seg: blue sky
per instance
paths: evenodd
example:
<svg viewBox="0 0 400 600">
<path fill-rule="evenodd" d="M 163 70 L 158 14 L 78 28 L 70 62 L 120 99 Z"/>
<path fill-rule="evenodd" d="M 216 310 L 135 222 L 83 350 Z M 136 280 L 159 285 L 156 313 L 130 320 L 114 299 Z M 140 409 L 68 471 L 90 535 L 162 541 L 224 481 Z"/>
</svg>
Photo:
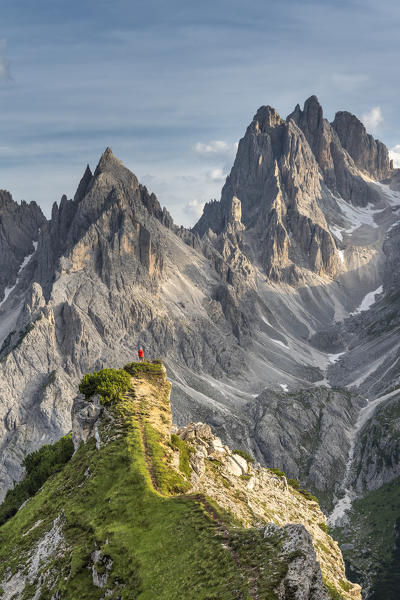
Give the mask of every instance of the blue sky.
<svg viewBox="0 0 400 600">
<path fill-rule="evenodd" d="M 313 93 L 318 96 L 328 119 L 332 119 L 336 110 L 349 110 L 360 117 L 365 115 L 369 130 L 400 154 L 400 122 L 398 118 L 400 29 L 400 5 L 392 0 L 335 1 L 305 2 L 286 0 L 280 2 L 223 0 L 196 2 L 176 0 L 163 1 L 91 0 L 1 0 L 0 31 L 0 187 L 10 190 L 16 200 L 36 200 L 49 215 L 50 205 L 65 193 L 71 198 L 87 162 L 94 168 L 106 145 L 157 195 L 179 224 L 193 225 L 205 200 L 219 196 L 224 179 L 234 159 L 235 146 L 260 104 L 271 104 L 284 116 Z"/>
</svg>

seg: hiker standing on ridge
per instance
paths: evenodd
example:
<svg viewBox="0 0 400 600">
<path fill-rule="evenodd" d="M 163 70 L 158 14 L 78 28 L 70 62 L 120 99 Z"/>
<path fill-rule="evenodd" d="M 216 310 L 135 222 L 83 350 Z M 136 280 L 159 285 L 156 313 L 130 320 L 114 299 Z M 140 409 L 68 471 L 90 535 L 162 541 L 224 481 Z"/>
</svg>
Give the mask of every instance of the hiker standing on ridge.
<svg viewBox="0 0 400 600">
<path fill-rule="evenodd" d="M 140 345 L 138 352 L 139 363 L 140 362 L 144 362 L 144 351 L 142 347 Z"/>
</svg>

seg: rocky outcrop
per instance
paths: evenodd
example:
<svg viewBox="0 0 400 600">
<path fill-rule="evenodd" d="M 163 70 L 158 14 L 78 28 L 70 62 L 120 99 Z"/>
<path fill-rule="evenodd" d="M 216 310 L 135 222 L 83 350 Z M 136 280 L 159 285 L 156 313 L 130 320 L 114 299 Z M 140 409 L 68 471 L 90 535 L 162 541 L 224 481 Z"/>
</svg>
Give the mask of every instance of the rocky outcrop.
<svg viewBox="0 0 400 600">
<path fill-rule="evenodd" d="M 96 424 L 103 410 L 103 406 L 101 405 L 99 396 L 95 396 L 90 399 L 90 401 L 86 400 L 84 395 L 81 394 L 74 399 L 71 412 L 72 428 L 72 438 L 75 450 L 77 449 L 82 442 L 86 443 L 90 437 L 97 437 Z"/>
<path fill-rule="evenodd" d="M 0 303 L 5 297 L 5 292 L 6 288 L 10 289 L 15 285 L 19 271 L 24 262 L 24 259 L 34 253 L 34 244 L 38 239 L 40 228 L 45 224 L 46 220 L 39 206 L 34 202 L 27 204 L 24 200 L 19 204 L 13 200 L 10 193 L 0 189 L 0 252 L 1 260 L 0 283 Z"/>
<path fill-rule="evenodd" d="M 355 448 L 353 466 L 353 487 L 358 494 L 364 494 L 369 491 L 377 489 L 400 476 L 400 392 L 399 396 L 389 399 L 377 408 L 372 417 L 366 424 L 359 436 Z"/>
<path fill-rule="evenodd" d="M 227 416 L 224 422 L 215 424 L 214 431 L 231 445 L 239 442 L 263 464 L 283 470 L 289 477 L 298 479 L 302 484 L 316 493 L 324 508 L 330 510 L 346 468 L 352 437 L 354 425 L 361 407 L 365 405 L 365 400 L 360 396 L 345 390 L 314 387 L 289 393 L 266 390 L 235 412 L 234 416 Z"/>
<path fill-rule="evenodd" d="M 315 551 L 312 542 L 312 538 L 303 525 L 297 524 L 287 524 L 282 529 L 271 524 L 266 527 L 264 535 L 265 539 L 276 536 L 282 540 L 282 553 L 286 558 L 288 562 L 288 569 L 287 573 L 276 591 L 279 600 L 284 600 L 291 598 L 298 600 L 331 600 L 331 595 L 324 585 L 321 573 L 320 565 L 317 561 Z M 293 561 L 292 557 L 296 557 Z"/>
<path fill-rule="evenodd" d="M 90 265 L 108 285 L 117 275 L 114 271 L 125 267 L 127 256 L 134 257 L 138 277 L 145 282 L 148 274 L 155 277 L 162 268 L 162 256 L 156 240 L 152 235 L 150 221 L 152 216 L 161 222 L 168 221 L 155 196 L 148 193 L 147 189 L 139 184 L 136 177 L 113 155 L 111 149 L 107 148 L 101 158 L 93 176 L 87 167 L 78 188 L 74 200 L 68 200 L 64 195 L 59 206 L 54 204 L 50 223 L 41 233 L 37 254 L 38 269 L 36 275 L 37 281 L 42 285 L 46 298 L 50 292 L 53 282 L 54 272 L 62 273 L 80 270 Z M 128 270 L 132 273 L 134 266 L 130 265 Z M 111 273 L 110 265 L 116 262 L 113 269 Z M 113 253 L 112 260 L 109 252 Z"/>
<path fill-rule="evenodd" d="M 189 460 L 192 470 L 191 479 L 193 492 L 200 492 L 211 498 L 247 527 L 255 522 L 259 524 L 267 517 L 268 525 L 263 528 L 263 537 L 279 548 L 279 561 L 287 565 L 285 575 L 275 589 L 278 598 L 284 600 L 291 598 L 298 600 L 319 600 L 331 598 L 326 583 L 344 598 L 360 598 L 360 590 L 358 586 L 345 581 L 344 565 L 338 546 L 326 533 L 325 520 L 316 502 L 308 500 L 289 483 L 285 477 L 261 467 L 245 452 L 233 451 L 211 432 L 210 427 L 203 423 L 190 423 L 186 427 L 172 429 L 190 447 Z"/>
<path fill-rule="evenodd" d="M 367 133 L 365 127 L 357 117 L 346 111 L 341 111 L 336 113 L 332 126 L 338 136 L 343 147 L 353 159 L 355 164 L 359 169 L 378 181 L 390 177 L 393 170 L 393 164 L 391 164 L 387 147 L 380 141 L 373 138 L 373 136 Z"/>
<path fill-rule="evenodd" d="M 325 519 L 317 503 L 292 487 L 284 478 L 256 464 L 244 453 L 233 452 L 213 435 L 209 426 L 201 423 L 192 423 L 171 435 L 170 387 L 163 365 L 156 362 L 126 366 L 133 374 L 128 392 L 99 412 L 98 396 L 84 400 L 80 395 L 75 399 L 72 416 L 72 436 L 79 447 L 64 468 L 47 481 L 33 498 L 27 500 L 13 520 L 0 526 L 0 585 L 7 600 L 47 596 L 54 598 L 71 598 L 83 593 L 87 599 L 142 593 L 161 600 L 188 595 L 215 597 L 221 593 L 229 600 L 247 597 L 275 597 L 281 600 L 327 600 L 335 594 L 346 600 L 360 600 L 360 587 L 346 580 L 343 561 L 337 543 L 328 535 Z"/>
<path fill-rule="evenodd" d="M 370 177 L 375 178 L 375 169 L 369 170 L 358 165 L 352 154 L 343 142 L 347 141 L 342 134 L 342 127 L 335 127 L 336 118 L 332 125 L 323 116 L 322 108 L 316 96 L 311 96 L 305 103 L 302 111 L 298 104 L 293 112 L 286 119 L 293 120 L 300 127 L 309 143 L 323 175 L 325 183 L 332 193 L 341 197 L 352 204 L 364 206 L 371 202 L 376 202 L 379 197 L 377 193 L 362 177 L 362 173 L 366 173 Z M 387 156 L 389 151 L 384 146 Z"/>
<path fill-rule="evenodd" d="M 260 259 L 268 275 L 273 279 L 284 279 L 293 283 L 301 277 L 301 270 L 305 268 L 321 275 L 335 276 L 339 266 L 335 244 L 319 204 L 322 197 L 328 193 L 321 179 L 317 163 L 305 136 L 293 120 L 284 121 L 272 107 L 264 106 L 259 109 L 239 145 L 234 165 L 222 191 L 220 204 L 213 202 L 205 207 L 203 215 L 193 229 L 202 236 L 210 230 L 219 236 L 231 225 L 233 204 L 241 207 L 241 222 L 245 231 L 253 231 L 258 242 Z"/>
</svg>

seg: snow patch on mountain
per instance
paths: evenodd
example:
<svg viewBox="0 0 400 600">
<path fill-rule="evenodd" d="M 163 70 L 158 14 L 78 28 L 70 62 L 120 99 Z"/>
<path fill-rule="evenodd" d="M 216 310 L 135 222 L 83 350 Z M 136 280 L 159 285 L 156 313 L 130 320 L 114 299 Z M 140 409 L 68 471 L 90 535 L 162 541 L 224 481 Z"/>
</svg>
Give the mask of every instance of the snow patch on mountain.
<svg viewBox="0 0 400 600">
<path fill-rule="evenodd" d="M 10 295 L 14 290 L 17 286 L 19 282 L 21 273 L 28 264 L 32 258 L 36 251 L 38 242 L 33 242 L 34 250 L 34 252 L 24 258 L 19 268 L 17 275 L 16 283 L 11 287 L 6 287 L 3 300 L 0 303 L 0 307 L 4 304 Z"/>
<path fill-rule="evenodd" d="M 377 301 L 377 296 L 383 293 L 383 287 L 381 284 L 377 289 L 366 294 L 362 301 L 356 310 L 349 314 L 355 315 L 365 311 L 369 310 L 373 304 Z"/>
<path fill-rule="evenodd" d="M 360 207 L 352 206 L 341 198 L 336 197 L 336 201 L 341 211 L 350 224 L 350 227 L 342 228 L 345 233 L 350 234 L 360 227 L 366 225 L 375 228 L 379 227 L 375 221 L 375 215 L 382 212 L 383 208 L 375 209 L 373 204 L 370 204 L 365 207 Z"/>
</svg>

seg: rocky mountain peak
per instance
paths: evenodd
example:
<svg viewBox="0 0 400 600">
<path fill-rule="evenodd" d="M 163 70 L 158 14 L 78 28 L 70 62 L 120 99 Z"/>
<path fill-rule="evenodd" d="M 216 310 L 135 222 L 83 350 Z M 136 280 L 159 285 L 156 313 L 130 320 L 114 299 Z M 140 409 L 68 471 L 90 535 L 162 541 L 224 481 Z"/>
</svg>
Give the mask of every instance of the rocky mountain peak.
<svg viewBox="0 0 400 600">
<path fill-rule="evenodd" d="M 371 177 L 378 180 L 384 179 L 390 176 L 392 171 L 388 150 L 382 142 L 376 139 L 370 134 L 368 134 L 365 127 L 357 117 L 349 112 L 345 111 L 341 111 L 336 113 L 332 126 L 336 132 L 344 149 L 349 153 L 357 167 Z"/>
<path fill-rule="evenodd" d="M 266 133 L 270 129 L 282 125 L 284 122 L 280 116 L 274 108 L 268 105 L 266 106 L 261 106 L 258 110 L 253 120 L 252 124 L 256 132 Z"/>
<path fill-rule="evenodd" d="M 0 211 L 2 212 L 13 207 L 14 207 L 15 204 L 10 193 L 8 191 L 4 190 L 0 190 Z"/>
<path fill-rule="evenodd" d="M 94 181 L 100 181 L 102 185 L 108 186 L 113 184 L 126 189 L 135 190 L 138 186 L 138 181 L 135 175 L 128 169 L 124 165 L 120 160 L 115 157 L 110 147 L 107 147 L 101 157 L 93 175 Z"/>
<path fill-rule="evenodd" d="M 330 232 L 323 209 L 324 203 L 335 202 L 334 197 L 340 196 L 351 204 L 364 206 L 379 201 L 379 191 L 369 184 L 368 178 L 381 179 L 391 174 L 387 148 L 368 134 L 359 120 L 349 113 L 338 113 L 332 125 L 325 117 L 317 96 L 312 95 L 305 102 L 302 110 L 298 104 L 285 121 L 269 104 L 259 108 L 239 144 L 235 162 L 221 193 L 221 201 L 207 204 L 194 230 L 201 236 L 211 232 L 220 236 L 232 231 L 233 216 L 240 209 L 240 226 L 235 232 L 253 230 L 259 241 L 260 259 L 267 274 L 273 278 L 297 281 L 308 271 L 333 277 L 341 270 L 336 244 Z M 222 245 L 211 236 L 218 249 Z"/>
<path fill-rule="evenodd" d="M 323 176 L 324 182 L 334 195 L 339 195 L 352 204 L 364 206 L 370 202 L 375 202 L 377 198 L 376 190 L 372 189 L 365 180 L 365 175 L 374 179 L 381 179 L 388 176 L 389 161 L 383 157 L 388 154 L 386 147 L 381 148 L 379 143 L 372 138 L 367 140 L 364 126 L 354 117 L 359 125 L 353 127 L 359 132 L 354 138 L 351 134 L 352 143 L 347 139 L 345 119 L 339 117 L 337 123 L 330 124 L 328 120 L 323 117 L 323 110 L 316 96 L 311 96 L 304 104 L 303 110 L 297 105 L 294 111 L 287 117 L 288 121 L 293 120 L 304 133 Z M 377 168 L 375 163 L 384 165 Z"/>
<path fill-rule="evenodd" d="M 93 174 L 88 164 L 78 186 L 77 190 L 74 197 L 74 202 L 79 202 L 86 194 L 89 188 L 89 186 L 93 178 Z"/>
<path fill-rule="evenodd" d="M 110 147 L 107 147 L 101 156 L 96 169 L 95 174 L 96 175 L 102 172 L 106 171 L 111 170 L 117 166 L 123 166 L 121 161 L 115 157 Z"/>
<path fill-rule="evenodd" d="M 27 203 L 23 201 L 20 203 L 14 201 L 10 193 L 4 190 L 0 190 L 0 239 L 1 259 L 0 282 L 0 302 L 4 297 L 4 292 L 7 287 L 11 288 L 16 282 L 19 270 L 25 258 L 34 252 L 34 247 L 33 242 L 38 240 L 40 227 L 44 225 L 46 220 L 40 208 L 35 202 Z"/>
<path fill-rule="evenodd" d="M 222 233 L 232 221 L 233 198 L 240 200 L 241 217 L 245 230 L 254 230 L 259 242 L 260 260 L 268 275 L 275 279 L 297 280 L 300 274 L 296 265 L 301 265 L 320 274 L 334 275 L 337 268 L 336 247 L 318 203 L 324 192 L 321 186 L 321 175 L 306 134 L 299 125 L 308 120 L 322 122 L 322 110 L 315 96 L 307 102 L 305 114 L 298 109 L 298 123 L 293 119 L 283 120 L 271 106 L 261 106 L 240 142 L 234 165 L 222 191 L 220 203 L 212 203 L 206 206 L 203 216 L 194 228 L 201 236 L 210 229 L 218 234 Z"/>
<path fill-rule="evenodd" d="M 287 122 L 292 118 L 299 126 L 301 123 L 301 127 L 308 138 L 307 133 L 315 135 L 315 133 L 323 127 L 323 111 L 318 99 L 317 96 L 313 95 L 306 100 L 304 104 L 303 111 L 301 111 L 299 104 L 297 104 L 294 111 L 287 117 Z"/>
</svg>

